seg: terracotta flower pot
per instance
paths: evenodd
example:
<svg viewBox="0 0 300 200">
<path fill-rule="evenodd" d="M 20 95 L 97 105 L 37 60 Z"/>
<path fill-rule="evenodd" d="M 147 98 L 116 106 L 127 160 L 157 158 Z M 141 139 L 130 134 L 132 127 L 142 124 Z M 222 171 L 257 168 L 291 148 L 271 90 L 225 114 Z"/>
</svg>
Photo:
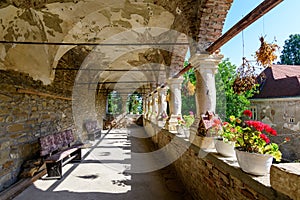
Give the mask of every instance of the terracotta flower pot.
<svg viewBox="0 0 300 200">
<path fill-rule="evenodd" d="M 250 152 L 241 151 L 237 149 L 235 149 L 237 160 L 239 165 L 243 171 L 254 175 L 265 175 L 269 173 L 272 164 L 273 158 L 271 155 L 267 154 L 249 153 Z"/>
</svg>

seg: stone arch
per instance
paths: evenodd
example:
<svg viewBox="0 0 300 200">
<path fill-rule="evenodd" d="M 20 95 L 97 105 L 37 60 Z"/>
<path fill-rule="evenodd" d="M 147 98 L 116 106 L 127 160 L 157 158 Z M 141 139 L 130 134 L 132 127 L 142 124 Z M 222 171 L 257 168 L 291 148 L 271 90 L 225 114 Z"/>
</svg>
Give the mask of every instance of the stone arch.
<svg viewBox="0 0 300 200">
<path fill-rule="evenodd" d="M 219 1 L 213 0 L 205 0 L 204 2 L 203 0 L 203 5 L 199 8 L 198 13 L 198 17 L 200 24 L 198 24 L 199 28 L 198 29 L 197 35 L 196 35 L 198 43 L 198 47 L 195 52 L 195 48 L 192 52 L 191 50 L 191 54 L 204 52 L 205 49 L 222 35 L 223 26 L 228 12 L 232 4 L 233 0 L 223 0 Z"/>
<path fill-rule="evenodd" d="M 180 34 L 177 39 L 176 42 L 178 44 L 173 47 L 171 59 L 170 69 L 168 77 L 171 77 L 179 72 L 183 67 L 184 62 L 185 60 L 186 54 L 188 50 L 189 46 L 187 45 L 179 45 L 184 43 L 188 44 L 188 37 L 184 34 Z"/>
<path fill-rule="evenodd" d="M 126 8 L 129 8 L 130 3 L 126 1 L 123 8 L 114 9 L 111 5 L 106 5 L 107 7 L 94 11 L 86 15 L 81 19 L 77 21 L 63 38 L 62 43 L 100 43 L 105 42 L 106 39 L 116 34 L 129 30 L 133 28 L 137 28 L 147 26 L 151 27 L 151 26 L 155 27 L 170 28 L 174 20 L 174 18 L 172 14 L 163 8 L 154 4 L 150 3 L 136 3 L 137 9 L 139 10 L 137 15 L 132 11 L 126 11 Z M 53 60 L 52 67 L 54 70 L 61 56 L 65 54 L 69 49 L 73 48 L 73 46 L 60 46 L 57 50 Z M 56 72 L 52 71 L 50 76 L 53 77 Z M 162 18 L 163 16 L 164 20 L 158 20 Z M 98 21 L 94 21 L 94 19 L 99 19 Z M 140 22 L 145 21 L 142 23 Z"/>
</svg>

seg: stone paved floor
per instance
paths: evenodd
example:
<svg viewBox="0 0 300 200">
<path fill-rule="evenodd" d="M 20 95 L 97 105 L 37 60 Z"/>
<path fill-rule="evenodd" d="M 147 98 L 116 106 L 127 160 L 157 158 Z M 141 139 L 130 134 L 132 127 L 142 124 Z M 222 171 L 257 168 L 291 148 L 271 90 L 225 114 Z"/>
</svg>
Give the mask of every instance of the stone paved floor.
<svg viewBox="0 0 300 200">
<path fill-rule="evenodd" d="M 181 182 L 177 179 L 175 171 L 169 166 L 162 169 L 146 173 L 133 173 L 130 169 L 134 169 L 134 165 L 138 165 L 148 163 L 154 161 L 143 161 L 133 162 L 131 159 L 132 152 L 139 153 L 146 153 L 154 149 L 149 139 L 145 138 L 145 133 L 142 127 L 135 126 L 127 129 L 114 129 L 106 135 L 102 134 L 101 138 L 92 143 L 90 148 L 83 149 L 84 159 L 81 163 L 73 164 L 68 164 L 63 168 L 64 176 L 62 180 L 38 180 L 15 198 L 15 200 L 55 200 L 67 200 L 71 199 L 94 200 L 98 199 L 113 200 L 124 200 L 128 199 L 143 200 L 169 200 L 167 199 L 178 200 L 182 199 L 187 200 L 192 199 L 186 191 Z"/>
</svg>

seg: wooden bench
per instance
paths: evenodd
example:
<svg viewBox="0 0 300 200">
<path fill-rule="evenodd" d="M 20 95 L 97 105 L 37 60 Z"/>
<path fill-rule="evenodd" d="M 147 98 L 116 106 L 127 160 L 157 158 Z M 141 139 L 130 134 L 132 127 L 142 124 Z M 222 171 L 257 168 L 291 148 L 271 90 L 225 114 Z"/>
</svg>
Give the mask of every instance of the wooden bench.
<svg viewBox="0 0 300 200">
<path fill-rule="evenodd" d="M 94 141 L 96 137 L 97 138 L 101 136 L 101 128 L 98 127 L 97 122 L 96 120 L 89 120 L 85 122 L 85 128 L 87 132 L 88 138 L 88 140 L 91 140 Z"/>
<path fill-rule="evenodd" d="M 72 130 L 67 130 L 60 132 L 41 137 L 39 140 L 40 146 L 40 155 L 43 159 L 46 165 L 47 170 L 48 178 L 55 178 L 59 179 L 62 178 L 62 167 L 66 164 L 71 161 L 80 162 L 81 160 L 81 148 L 84 144 L 71 144 L 74 142 L 74 138 Z"/>
</svg>

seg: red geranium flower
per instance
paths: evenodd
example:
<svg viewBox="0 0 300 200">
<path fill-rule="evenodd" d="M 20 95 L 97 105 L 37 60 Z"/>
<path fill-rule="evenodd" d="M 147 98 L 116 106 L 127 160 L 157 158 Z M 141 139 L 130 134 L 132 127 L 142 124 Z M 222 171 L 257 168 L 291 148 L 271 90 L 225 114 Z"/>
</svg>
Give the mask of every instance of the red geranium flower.
<svg viewBox="0 0 300 200">
<path fill-rule="evenodd" d="M 274 129 L 273 128 L 270 132 L 270 134 L 275 135 L 273 136 L 277 136 L 277 131 Z"/>
<path fill-rule="evenodd" d="M 230 123 L 226 122 L 223 122 L 222 125 L 225 126 Z"/>
<path fill-rule="evenodd" d="M 250 119 L 252 116 L 252 112 L 249 110 L 245 110 L 243 113 L 244 115 L 249 117 Z"/>
<path fill-rule="evenodd" d="M 218 119 L 214 119 L 213 122 L 215 125 L 220 125 L 221 123 L 222 122 Z"/>
<path fill-rule="evenodd" d="M 262 138 L 267 144 L 270 143 L 270 139 L 264 134 L 261 134 L 259 135 L 261 139 Z"/>
<path fill-rule="evenodd" d="M 265 124 L 264 127 L 265 131 L 269 133 L 271 133 L 273 129 L 267 124 Z"/>
</svg>

